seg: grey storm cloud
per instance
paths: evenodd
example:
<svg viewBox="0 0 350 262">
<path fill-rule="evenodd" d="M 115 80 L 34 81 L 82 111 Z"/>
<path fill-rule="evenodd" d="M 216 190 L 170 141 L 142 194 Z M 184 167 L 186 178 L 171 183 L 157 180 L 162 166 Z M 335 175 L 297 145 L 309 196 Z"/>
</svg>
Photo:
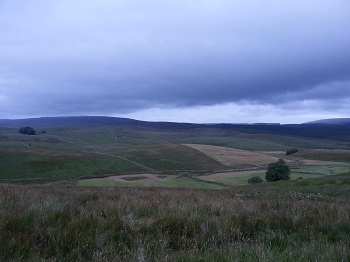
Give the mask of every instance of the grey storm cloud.
<svg viewBox="0 0 350 262">
<path fill-rule="evenodd" d="M 243 101 L 261 104 L 280 104 L 309 99 L 321 100 L 326 104 L 338 99 L 350 98 L 350 2 L 345 0 L 267 1 L 250 0 L 246 1 L 211 0 L 191 1 L 177 0 L 153 1 L 71 0 L 33 1 L 0 0 L 0 110 L 3 117 L 20 115 L 95 114 L 123 113 L 156 106 L 182 107 L 187 106 L 204 106 Z"/>
</svg>

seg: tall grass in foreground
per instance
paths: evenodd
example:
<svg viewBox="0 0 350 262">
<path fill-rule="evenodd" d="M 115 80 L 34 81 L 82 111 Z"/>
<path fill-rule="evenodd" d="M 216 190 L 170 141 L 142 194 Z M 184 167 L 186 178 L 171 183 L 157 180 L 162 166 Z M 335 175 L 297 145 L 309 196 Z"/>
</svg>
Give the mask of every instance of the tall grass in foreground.
<svg viewBox="0 0 350 262">
<path fill-rule="evenodd" d="M 214 191 L 178 189 L 132 188 L 98 188 L 70 187 L 63 185 L 49 186 L 0 185 L 0 261 L 32 260 L 65 261 L 350 261 L 350 175 L 289 182 L 266 183 L 258 186 L 246 186 Z"/>
</svg>

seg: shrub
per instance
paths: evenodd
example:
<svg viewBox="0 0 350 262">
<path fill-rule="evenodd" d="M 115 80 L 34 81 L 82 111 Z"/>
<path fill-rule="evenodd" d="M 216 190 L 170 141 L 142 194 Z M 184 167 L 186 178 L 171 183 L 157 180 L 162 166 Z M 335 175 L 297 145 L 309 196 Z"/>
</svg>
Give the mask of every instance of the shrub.
<svg viewBox="0 0 350 262">
<path fill-rule="evenodd" d="M 288 155 L 298 152 L 298 149 L 294 148 L 286 151 L 286 155 Z"/>
<path fill-rule="evenodd" d="M 19 133 L 30 135 L 35 135 L 36 133 L 36 131 L 31 127 L 30 127 L 26 126 L 28 127 L 23 127 L 19 128 L 18 134 Z"/>
<path fill-rule="evenodd" d="M 264 181 L 258 176 L 253 176 L 255 177 L 251 177 L 250 180 L 249 178 L 247 182 L 250 184 L 254 184 L 261 183 Z"/>
<path fill-rule="evenodd" d="M 282 180 L 289 180 L 290 178 L 290 172 L 291 174 L 289 167 L 288 167 L 283 159 L 279 159 L 278 161 L 273 163 L 269 164 L 268 169 L 265 174 L 266 181 L 270 182 Z"/>
</svg>

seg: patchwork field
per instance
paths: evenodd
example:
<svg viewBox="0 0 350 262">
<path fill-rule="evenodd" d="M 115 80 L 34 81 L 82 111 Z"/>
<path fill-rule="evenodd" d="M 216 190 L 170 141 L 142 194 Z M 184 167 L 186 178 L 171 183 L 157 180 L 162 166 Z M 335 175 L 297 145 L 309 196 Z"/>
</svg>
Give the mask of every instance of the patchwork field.
<svg viewBox="0 0 350 262">
<path fill-rule="evenodd" d="M 258 174 L 263 178 L 268 164 L 282 158 L 293 168 L 292 178 L 306 178 L 316 176 L 337 174 L 349 171 L 350 150 L 343 150 L 348 146 L 344 141 L 345 133 L 335 138 L 339 140 L 332 141 L 330 136 L 320 137 L 322 129 L 315 138 L 295 136 L 290 130 L 281 127 L 279 132 L 275 132 L 271 127 L 238 126 L 234 130 L 225 126 L 219 127 L 160 123 L 146 126 L 98 126 L 93 121 L 86 126 L 78 126 L 72 123 L 68 126 L 49 126 L 39 128 L 37 136 L 25 136 L 17 134 L 17 129 L 9 128 L 0 128 L 0 178 L 4 181 L 16 180 L 25 181 L 33 179 L 45 181 L 70 180 L 78 181 L 79 185 L 142 186 L 212 188 L 245 184 L 252 175 Z M 112 179 L 106 178 L 121 175 L 142 174 L 146 172 L 154 177 L 148 176 L 144 179 L 127 181 L 116 178 Z M 298 153 L 288 156 L 284 155 L 286 150 L 302 146 Z M 230 169 L 259 168 L 246 172 L 226 172 Z M 309 131 L 299 130 L 299 134 L 309 135 Z M 157 175 L 166 175 L 162 180 Z M 79 180 L 93 177 L 93 180 Z"/>
<path fill-rule="evenodd" d="M 350 154 L 348 150 L 301 149 L 298 153 L 289 156 L 285 156 L 285 151 L 254 151 L 203 144 L 172 144 L 168 141 L 180 140 L 182 134 L 182 139 L 196 139 L 195 135 L 201 137 L 218 133 L 228 137 L 232 133 L 236 136 L 244 136 L 238 132 L 197 129 L 183 132 L 175 131 L 168 132 L 155 129 L 136 128 L 132 133 L 128 129 L 119 127 L 95 127 L 86 129 L 69 129 L 51 128 L 45 133 L 34 136 L 22 136 L 6 128 L 0 136 L 0 178 L 4 181 L 25 181 L 33 179 L 39 181 L 76 180 L 78 185 L 171 187 L 216 188 L 246 184 L 248 179 L 257 173 L 263 178 L 266 166 L 280 158 L 284 158 L 291 167 L 296 168 L 292 173 L 293 179 L 336 174 L 349 171 L 348 166 Z M 111 176 L 150 172 L 154 175 L 166 175 L 165 179 L 154 179 L 148 178 L 137 181 L 129 181 L 105 178 Z M 222 171 L 239 168 L 260 168 L 256 171 L 227 173 Z M 258 136 L 248 135 L 256 139 L 266 136 Z M 133 146 L 129 143 L 132 139 L 137 144 Z M 85 178 L 93 178 L 93 180 L 78 181 Z M 154 142 L 159 135 L 158 143 Z"/>
<path fill-rule="evenodd" d="M 123 124 L 109 124 L 111 119 L 103 118 L 103 124 L 95 123 L 99 118 L 94 117 L 85 122 L 85 118 L 72 119 L 59 118 L 60 125 L 45 119 L 37 119 L 35 123 L 41 123 L 36 136 L 19 135 L 14 127 L 0 128 L 0 261 L 209 261 L 350 261 L 350 204 L 350 126 L 339 127 L 309 126 L 202 125 L 167 123 L 154 123 L 120 120 Z M 247 180 L 253 176 L 259 176 L 264 179 L 267 165 L 282 157 L 292 169 L 291 180 L 248 185 Z M 297 147 L 298 153 L 286 156 L 285 151 Z"/>
</svg>

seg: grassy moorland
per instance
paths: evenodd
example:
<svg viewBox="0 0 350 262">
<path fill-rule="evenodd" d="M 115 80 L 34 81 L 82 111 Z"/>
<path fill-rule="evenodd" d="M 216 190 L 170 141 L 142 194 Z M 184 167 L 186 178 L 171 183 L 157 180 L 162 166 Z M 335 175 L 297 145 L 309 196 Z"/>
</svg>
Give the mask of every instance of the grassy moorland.
<svg viewBox="0 0 350 262">
<path fill-rule="evenodd" d="M 285 126 L 265 125 L 204 125 L 142 122 L 133 120 L 93 117 L 79 118 L 49 118 L 0 122 L 0 160 L 0 257 L 0 261 L 350 261 L 350 168 L 350 126 L 294 125 Z M 292 181 L 247 185 L 247 179 L 254 175 L 264 176 L 266 165 L 280 158 L 285 158 L 292 168 Z M 17 135 L 19 126 L 33 125 L 38 132 L 35 136 Z M 285 150 L 298 147 L 299 152 L 285 157 Z"/>
<path fill-rule="evenodd" d="M 78 187 L 63 185 L 49 185 L 25 186 L 4 184 L 0 185 L 0 261 L 54 261 L 58 260 L 63 261 L 350 261 L 350 237 L 350 173 L 313 179 L 280 182 L 213 190 L 99 187 Z"/>
</svg>

